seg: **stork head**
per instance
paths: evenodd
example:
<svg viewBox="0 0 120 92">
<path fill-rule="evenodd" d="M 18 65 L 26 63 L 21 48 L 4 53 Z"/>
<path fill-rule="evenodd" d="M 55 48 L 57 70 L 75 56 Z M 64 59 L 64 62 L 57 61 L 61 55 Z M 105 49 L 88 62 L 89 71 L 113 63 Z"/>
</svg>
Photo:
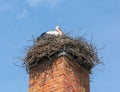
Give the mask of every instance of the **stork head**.
<svg viewBox="0 0 120 92">
<path fill-rule="evenodd" d="M 56 28 L 56 30 L 60 29 L 60 26 L 56 26 L 55 30 Z"/>
<path fill-rule="evenodd" d="M 56 26 L 55 30 L 56 29 L 57 32 L 58 30 L 59 34 L 60 35 L 64 35 L 64 34 L 61 29 L 60 26 Z"/>
</svg>

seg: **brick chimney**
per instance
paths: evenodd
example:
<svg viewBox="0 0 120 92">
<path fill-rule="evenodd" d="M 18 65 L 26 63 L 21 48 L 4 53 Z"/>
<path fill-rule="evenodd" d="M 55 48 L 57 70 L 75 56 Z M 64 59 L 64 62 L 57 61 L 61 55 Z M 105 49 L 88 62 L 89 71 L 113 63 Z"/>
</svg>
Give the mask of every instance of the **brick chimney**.
<svg viewBox="0 0 120 92">
<path fill-rule="evenodd" d="M 29 79 L 29 92 L 90 92 L 90 85 L 89 72 L 84 69 L 74 62 L 74 60 L 70 59 L 66 56 L 59 56 L 61 57 L 56 58 L 58 59 L 52 60 L 52 63 L 48 63 L 50 62 L 49 60 L 44 62 L 41 64 L 29 70 L 30 71 L 29 76 L 30 76 Z"/>
<path fill-rule="evenodd" d="M 89 74 L 90 74 L 92 69 L 96 64 L 100 63 L 99 61 L 95 47 L 90 44 L 87 43 L 85 39 L 82 39 L 82 37 L 74 38 L 72 38 L 68 36 L 62 35 L 64 36 L 45 35 L 37 38 L 37 40 L 35 41 L 33 46 L 29 47 L 28 52 L 24 60 L 24 63 L 29 74 L 29 92 L 90 92 L 90 81 Z"/>
</svg>

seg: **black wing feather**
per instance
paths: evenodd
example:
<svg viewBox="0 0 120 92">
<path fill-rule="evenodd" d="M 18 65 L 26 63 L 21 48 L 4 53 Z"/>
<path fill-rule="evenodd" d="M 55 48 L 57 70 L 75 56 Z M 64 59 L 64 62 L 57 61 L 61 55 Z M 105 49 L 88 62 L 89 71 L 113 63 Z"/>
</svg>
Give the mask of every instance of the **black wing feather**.
<svg viewBox="0 0 120 92">
<path fill-rule="evenodd" d="M 46 34 L 47 33 L 45 32 L 40 35 L 42 36 Z"/>
</svg>

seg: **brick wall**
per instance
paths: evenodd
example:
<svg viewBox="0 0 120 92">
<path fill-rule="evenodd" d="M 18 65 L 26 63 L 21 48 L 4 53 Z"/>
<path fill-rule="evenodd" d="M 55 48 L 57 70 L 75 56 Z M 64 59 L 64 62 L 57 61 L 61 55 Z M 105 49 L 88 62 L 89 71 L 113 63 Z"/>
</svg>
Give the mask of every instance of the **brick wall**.
<svg viewBox="0 0 120 92">
<path fill-rule="evenodd" d="M 68 59 L 67 57 L 63 56 L 59 58 L 51 63 L 48 62 L 50 61 L 43 62 L 41 65 L 31 69 L 30 71 L 29 86 L 29 92 L 90 92 L 89 83 L 89 73 L 85 70 L 78 66 L 73 61 Z"/>
</svg>

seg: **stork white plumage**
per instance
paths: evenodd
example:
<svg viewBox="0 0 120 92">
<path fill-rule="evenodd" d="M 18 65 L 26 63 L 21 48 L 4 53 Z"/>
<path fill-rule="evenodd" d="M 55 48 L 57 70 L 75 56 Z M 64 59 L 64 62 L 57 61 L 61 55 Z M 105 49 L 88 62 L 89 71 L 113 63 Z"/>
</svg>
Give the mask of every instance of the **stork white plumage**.
<svg viewBox="0 0 120 92">
<path fill-rule="evenodd" d="M 49 31 L 42 34 L 41 35 L 41 36 L 46 35 L 51 35 L 60 36 L 64 35 L 64 34 L 59 26 L 56 26 L 55 30 L 56 29 L 55 31 Z"/>
<path fill-rule="evenodd" d="M 56 30 L 59 34 L 57 35 L 61 36 L 64 35 L 64 34 L 61 29 L 60 26 L 56 26 Z"/>
</svg>

